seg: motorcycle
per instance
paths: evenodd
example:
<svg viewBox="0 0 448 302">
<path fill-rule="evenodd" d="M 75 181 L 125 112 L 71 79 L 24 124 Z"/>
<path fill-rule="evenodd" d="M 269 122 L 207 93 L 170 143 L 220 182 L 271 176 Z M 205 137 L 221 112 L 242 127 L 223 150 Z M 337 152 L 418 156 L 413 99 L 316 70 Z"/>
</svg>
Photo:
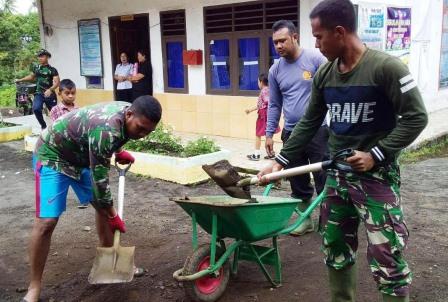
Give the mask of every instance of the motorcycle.
<svg viewBox="0 0 448 302">
<path fill-rule="evenodd" d="M 36 84 L 30 83 L 16 83 L 16 106 L 23 115 L 29 115 L 33 113 L 32 108 L 33 101 L 34 95 L 36 88 Z"/>
</svg>

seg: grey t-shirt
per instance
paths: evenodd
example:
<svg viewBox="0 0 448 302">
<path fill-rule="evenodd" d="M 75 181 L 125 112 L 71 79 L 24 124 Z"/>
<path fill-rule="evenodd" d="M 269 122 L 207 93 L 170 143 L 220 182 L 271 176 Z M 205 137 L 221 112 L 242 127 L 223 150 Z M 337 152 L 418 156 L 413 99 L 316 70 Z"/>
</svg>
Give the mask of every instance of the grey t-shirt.
<svg viewBox="0 0 448 302">
<path fill-rule="evenodd" d="M 312 80 L 320 65 L 327 61 L 325 57 L 317 50 L 313 49 L 305 49 L 301 48 L 301 53 L 296 61 L 289 61 L 282 57 L 272 65 L 269 71 L 269 87 L 270 99 L 268 109 L 268 113 L 266 133 L 266 137 L 272 137 L 277 128 L 282 110 L 283 110 L 285 124 L 284 129 L 291 131 L 305 113 L 310 99 Z"/>
</svg>

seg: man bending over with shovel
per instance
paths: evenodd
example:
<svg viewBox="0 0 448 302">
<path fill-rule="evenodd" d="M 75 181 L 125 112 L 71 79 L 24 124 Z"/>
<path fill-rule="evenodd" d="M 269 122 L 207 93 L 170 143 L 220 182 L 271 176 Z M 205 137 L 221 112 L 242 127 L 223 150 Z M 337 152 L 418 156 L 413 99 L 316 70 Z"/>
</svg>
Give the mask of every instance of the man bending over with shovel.
<svg viewBox="0 0 448 302">
<path fill-rule="evenodd" d="M 338 150 L 349 148 L 356 150 L 354 155 L 346 159 L 356 173 L 328 170 L 325 188 L 326 196 L 321 208 L 320 231 L 323 237 L 323 250 L 329 274 L 331 301 L 355 301 L 357 240 L 358 224 L 364 223 L 368 240 L 367 255 L 372 274 L 384 301 L 409 301 L 409 288 L 412 276 L 403 254 L 409 236 L 404 220 L 400 195 L 400 177 L 397 159 L 400 152 L 416 138 L 427 124 L 427 114 L 416 83 L 405 65 L 398 59 L 379 51 L 367 48 L 357 36 L 355 10 L 350 0 L 326 0 L 319 3 L 310 14 L 312 31 L 316 46 L 330 61 L 320 68 L 313 80 L 311 101 L 305 115 L 295 127 L 290 137 L 273 163 L 259 174 L 262 183 L 264 174 L 288 167 L 297 157 L 320 127 L 328 111 L 331 117 L 329 143 L 330 150 L 333 156 Z"/>
<path fill-rule="evenodd" d="M 118 215 L 113 205 L 109 184 L 110 159 L 113 153 L 117 162 L 121 164 L 132 163 L 134 160 L 133 156 L 120 148 L 129 140 L 143 138 L 154 130 L 161 118 L 161 107 L 158 101 L 151 96 L 143 96 L 136 99 L 133 104 L 118 102 L 95 105 L 83 108 L 78 111 L 67 113 L 64 118 L 58 120 L 52 125 L 43 131 L 36 145 L 33 158 L 36 180 L 36 216 L 32 230 L 29 256 L 31 266 L 30 283 L 27 294 L 21 302 L 37 302 L 40 296 L 42 276 L 50 246 L 51 237 L 60 216 L 66 210 L 66 199 L 69 186 L 73 188 L 81 203 L 91 202 L 96 210 L 96 225 L 101 247 L 112 247 L 114 230 L 125 232 L 125 224 Z"/>
</svg>

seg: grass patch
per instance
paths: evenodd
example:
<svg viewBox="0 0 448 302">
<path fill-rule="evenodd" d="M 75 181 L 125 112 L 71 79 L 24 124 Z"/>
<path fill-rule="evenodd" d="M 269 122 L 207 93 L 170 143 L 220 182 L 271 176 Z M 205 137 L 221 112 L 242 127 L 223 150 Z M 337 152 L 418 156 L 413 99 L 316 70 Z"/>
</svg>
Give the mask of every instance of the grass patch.
<svg viewBox="0 0 448 302">
<path fill-rule="evenodd" d="M 427 159 L 439 157 L 443 157 L 448 156 L 448 135 L 444 135 L 444 136 L 424 144 L 416 149 L 411 150 L 407 150 L 402 153 L 399 158 L 399 162 L 402 164 L 409 164 L 418 162 Z"/>
</svg>

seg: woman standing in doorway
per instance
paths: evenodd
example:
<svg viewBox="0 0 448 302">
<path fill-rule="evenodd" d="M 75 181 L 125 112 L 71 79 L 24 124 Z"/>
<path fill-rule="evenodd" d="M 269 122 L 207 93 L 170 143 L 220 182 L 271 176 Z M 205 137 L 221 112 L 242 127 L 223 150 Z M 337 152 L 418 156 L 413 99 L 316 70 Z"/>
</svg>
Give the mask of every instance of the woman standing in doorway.
<svg viewBox="0 0 448 302">
<path fill-rule="evenodd" d="M 133 65 L 129 63 L 127 53 L 123 52 L 120 55 L 120 59 L 121 63 L 117 65 L 114 74 L 114 78 L 117 82 L 116 99 L 119 101 L 123 101 L 130 102 L 133 100 L 132 95 L 132 83 L 128 79 L 133 73 Z"/>
<path fill-rule="evenodd" d="M 152 95 L 152 69 L 150 63 L 147 59 L 149 55 L 144 51 L 140 49 L 137 53 L 138 64 L 136 74 L 134 70 L 134 75 L 129 78 L 133 82 L 132 91 L 132 99 L 134 100 L 138 97 L 144 95 Z"/>
</svg>

